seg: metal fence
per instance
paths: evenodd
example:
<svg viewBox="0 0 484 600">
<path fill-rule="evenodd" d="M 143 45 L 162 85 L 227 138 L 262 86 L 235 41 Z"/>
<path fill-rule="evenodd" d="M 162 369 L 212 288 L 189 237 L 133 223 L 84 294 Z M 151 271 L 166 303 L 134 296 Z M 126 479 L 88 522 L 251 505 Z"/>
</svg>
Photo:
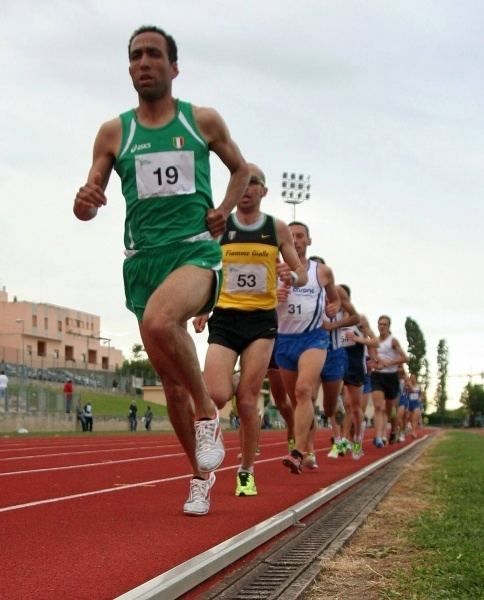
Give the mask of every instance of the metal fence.
<svg viewBox="0 0 484 600">
<path fill-rule="evenodd" d="M 7 393 L 4 398 L 0 398 L 0 413 L 63 413 L 68 412 L 75 413 L 77 403 L 80 397 L 80 393 L 74 392 L 71 401 L 68 406 L 64 393 L 54 389 L 27 387 L 19 387 L 15 389 L 8 389 Z"/>
</svg>

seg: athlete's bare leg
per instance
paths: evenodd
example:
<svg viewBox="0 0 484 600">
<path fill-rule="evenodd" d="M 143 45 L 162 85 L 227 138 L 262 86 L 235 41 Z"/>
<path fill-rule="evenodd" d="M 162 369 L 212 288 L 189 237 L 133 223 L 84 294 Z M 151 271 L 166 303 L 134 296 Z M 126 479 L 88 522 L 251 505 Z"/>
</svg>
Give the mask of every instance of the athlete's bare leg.
<svg viewBox="0 0 484 600">
<path fill-rule="evenodd" d="M 195 455 L 195 437 L 193 404 L 185 388 L 172 380 L 166 376 L 163 379 L 163 386 L 166 394 L 168 415 L 175 432 L 183 447 L 192 467 L 194 475 L 201 478 L 206 479 L 209 474 L 200 472 Z"/>
<path fill-rule="evenodd" d="M 162 378 L 167 375 L 186 389 L 193 400 L 196 418 L 213 418 L 215 411 L 215 407 L 208 393 L 201 371 L 194 343 L 186 328 L 187 320 L 198 313 L 209 300 L 211 295 L 214 275 L 212 271 L 192 266 L 183 266 L 170 274 L 151 296 L 146 306 L 142 321 L 139 326 L 145 349 L 155 369 Z"/>
<path fill-rule="evenodd" d="M 259 396 L 263 381 L 266 374 L 274 343 L 274 339 L 258 339 L 251 343 L 242 353 L 240 359 L 240 380 L 236 390 L 237 408 L 240 420 L 241 452 L 242 452 L 241 469 L 249 472 L 253 469 L 260 432 L 261 422 L 258 405 Z"/>
<path fill-rule="evenodd" d="M 411 435 L 414 439 L 418 437 L 418 429 L 420 426 L 421 414 L 421 410 L 419 409 L 415 409 L 415 410 L 411 412 L 411 420 L 412 428 Z"/>
<path fill-rule="evenodd" d="M 285 422 L 287 427 L 287 434 L 288 440 L 294 437 L 294 410 L 285 388 L 284 383 L 280 374 L 279 369 L 269 369 L 267 373 L 270 383 L 270 387 L 274 402 Z"/>
<path fill-rule="evenodd" d="M 294 417 L 296 449 L 302 455 L 307 447 L 311 428 L 314 418 L 313 394 L 318 384 L 321 371 L 323 367 L 326 356 L 326 350 L 312 348 L 303 352 L 298 361 L 298 371 L 291 371 L 284 369 L 280 369 L 285 387 L 295 407 Z"/>
<path fill-rule="evenodd" d="M 387 423 L 390 423 L 391 428 L 390 431 L 390 441 L 396 442 L 396 438 L 397 414 L 397 408 L 396 410 L 397 402 L 397 398 L 385 401 L 385 409 L 387 417 Z"/>
<path fill-rule="evenodd" d="M 338 398 L 341 391 L 342 384 L 342 380 L 339 379 L 334 381 L 323 381 L 322 385 L 323 389 L 323 409 L 324 413 L 330 422 L 331 424 L 333 437 L 335 440 L 341 438 L 341 426 L 335 418 Z"/>
<path fill-rule="evenodd" d="M 354 441 L 359 441 L 361 437 L 361 428 L 362 416 L 363 414 L 361 408 L 362 390 L 362 386 L 345 385 L 345 393 L 349 406 L 349 411 L 352 417 L 352 422 L 354 429 L 353 437 Z M 347 439 L 351 439 L 348 436 Z"/>
</svg>

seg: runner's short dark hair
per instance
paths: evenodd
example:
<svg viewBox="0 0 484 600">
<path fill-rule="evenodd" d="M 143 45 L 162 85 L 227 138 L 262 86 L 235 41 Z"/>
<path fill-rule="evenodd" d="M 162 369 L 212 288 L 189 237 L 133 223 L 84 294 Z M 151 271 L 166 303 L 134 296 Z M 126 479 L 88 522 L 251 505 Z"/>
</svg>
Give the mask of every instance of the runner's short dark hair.
<svg viewBox="0 0 484 600">
<path fill-rule="evenodd" d="M 293 221 L 288 224 L 289 227 L 293 225 L 303 226 L 306 231 L 308 237 L 310 237 L 310 233 L 309 228 L 305 223 L 297 221 Z"/>
<path fill-rule="evenodd" d="M 351 296 L 351 291 L 349 286 L 345 284 L 338 284 L 347 292 L 349 299 Z"/>
<path fill-rule="evenodd" d="M 311 260 L 317 262 L 321 264 L 326 264 L 325 260 L 322 257 L 315 255 L 308 257 L 308 260 Z"/>
<path fill-rule="evenodd" d="M 168 54 L 169 59 L 171 63 L 175 63 L 178 59 L 177 50 L 177 46 L 175 41 L 173 37 L 160 28 L 156 26 L 150 25 L 143 25 L 134 31 L 129 40 L 128 49 L 130 55 L 131 46 L 133 41 L 136 36 L 146 32 L 150 32 L 157 33 L 165 38 L 167 44 Z"/>
</svg>

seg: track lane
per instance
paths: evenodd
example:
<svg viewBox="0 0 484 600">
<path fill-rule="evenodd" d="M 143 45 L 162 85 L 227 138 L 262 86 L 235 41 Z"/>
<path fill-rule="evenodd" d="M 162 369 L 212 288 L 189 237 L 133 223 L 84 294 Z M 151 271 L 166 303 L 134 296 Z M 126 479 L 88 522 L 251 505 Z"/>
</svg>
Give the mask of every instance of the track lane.
<svg viewBox="0 0 484 600">
<path fill-rule="evenodd" d="M 292 505 L 320 489 L 401 446 L 376 450 L 368 443 L 364 445 L 367 453 L 360 462 L 347 457 L 332 461 L 324 457 L 328 450 L 317 452 L 320 467 L 319 472 L 309 472 L 299 476 L 291 475 L 279 462 L 285 448 L 285 432 L 263 432 L 263 453 L 255 466 L 259 496 L 251 498 L 235 498 L 236 449 L 230 450 L 223 467 L 218 473 L 212 497 L 212 511 L 206 517 L 192 518 L 182 515 L 181 508 L 187 494 L 189 473 L 186 457 L 164 461 L 163 474 L 169 462 L 176 462 L 171 472 L 181 478 L 150 483 L 150 478 L 137 477 L 138 487 L 128 488 L 112 485 L 115 491 L 0 513 L 0 529 L 8 542 L 8 550 L 2 558 L 1 588 L 9 600 L 31 597 L 49 600 L 61 597 L 94 600 L 114 597 L 204 551 L 216 544 Z M 101 467 L 86 471 L 91 490 L 101 489 L 98 475 Z M 58 496 L 51 492 L 51 498 L 61 498 L 69 488 L 64 472 L 57 483 Z M 326 431 L 318 439 L 317 448 L 328 447 L 329 435 Z M 111 466 L 110 480 L 116 479 L 118 467 Z M 32 491 L 31 476 L 24 478 L 24 485 Z M 2 499 L 6 488 L 2 480 Z M 160 467 L 155 479 L 160 479 Z"/>
</svg>

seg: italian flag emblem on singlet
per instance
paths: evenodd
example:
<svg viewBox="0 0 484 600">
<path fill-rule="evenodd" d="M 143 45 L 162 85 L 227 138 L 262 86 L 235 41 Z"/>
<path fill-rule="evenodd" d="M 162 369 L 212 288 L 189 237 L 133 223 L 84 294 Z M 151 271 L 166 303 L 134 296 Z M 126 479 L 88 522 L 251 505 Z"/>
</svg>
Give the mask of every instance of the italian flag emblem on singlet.
<svg viewBox="0 0 484 600">
<path fill-rule="evenodd" d="M 183 148 L 184 144 L 185 141 L 183 136 L 172 137 L 173 142 L 173 146 L 177 149 L 179 149 Z"/>
</svg>

